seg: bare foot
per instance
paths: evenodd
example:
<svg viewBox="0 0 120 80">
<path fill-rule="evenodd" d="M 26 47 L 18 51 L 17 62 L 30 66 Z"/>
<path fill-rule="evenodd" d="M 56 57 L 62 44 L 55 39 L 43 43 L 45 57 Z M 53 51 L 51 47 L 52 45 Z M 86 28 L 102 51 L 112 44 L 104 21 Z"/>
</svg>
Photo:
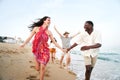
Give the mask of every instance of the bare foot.
<svg viewBox="0 0 120 80">
<path fill-rule="evenodd" d="M 35 64 L 35 68 L 38 72 L 40 69 L 40 65 L 37 61 Z"/>
<path fill-rule="evenodd" d="M 61 64 L 60 66 L 61 70 L 63 68 Z"/>
<path fill-rule="evenodd" d="M 40 71 L 40 66 L 30 66 L 30 68 L 32 68 L 38 71 Z"/>
<path fill-rule="evenodd" d="M 41 69 L 39 68 L 34 66 L 30 66 L 30 68 L 32 68 L 38 71 Z"/>
</svg>

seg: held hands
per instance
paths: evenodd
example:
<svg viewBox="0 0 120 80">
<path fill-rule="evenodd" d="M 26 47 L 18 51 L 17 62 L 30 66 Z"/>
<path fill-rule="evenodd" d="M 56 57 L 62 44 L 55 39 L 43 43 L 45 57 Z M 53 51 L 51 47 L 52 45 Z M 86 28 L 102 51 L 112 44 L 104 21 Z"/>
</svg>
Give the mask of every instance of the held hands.
<svg viewBox="0 0 120 80">
<path fill-rule="evenodd" d="M 70 47 L 69 49 L 68 47 L 66 52 L 67 54 L 70 50 Z"/>
<path fill-rule="evenodd" d="M 63 49 L 61 50 L 65 53 L 68 53 L 68 49 Z"/>
<path fill-rule="evenodd" d="M 61 50 L 65 53 L 68 53 L 70 49 L 68 48 L 69 49 L 65 49 Z"/>
<path fill-rule="evenodd" d="M 67 51 L 67 49 L 62 49 L 62 50 L 65 54 Z"/>
</svg>

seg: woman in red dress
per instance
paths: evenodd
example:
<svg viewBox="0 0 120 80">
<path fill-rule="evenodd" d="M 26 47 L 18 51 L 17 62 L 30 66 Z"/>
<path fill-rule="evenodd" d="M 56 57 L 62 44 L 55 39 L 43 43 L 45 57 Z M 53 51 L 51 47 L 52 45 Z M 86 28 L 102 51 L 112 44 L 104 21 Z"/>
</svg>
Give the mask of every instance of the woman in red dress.
<svg viewBox="0 0 120 80">
<path fill-rule="evenodd" d="M 31 28 L 31 34 L 29 36 L 21 46 L 22 47 L 23 47 L 32 39 L 33 35 L 34 37 L 32 48 L 32 51 L 35 56 L 36 70 L 40 70 L 40 80 L 44 80 L 44 78 L 45 68 L 50 58 L 50 54 L 48 42 L 49 37 L 51 40 L 55 45 L 57 47 L 63 51 L 65 52 L 67 50 L 62 49 L 61 45 L 60 47 L 59 45 L 54 39 L 54 38 L 50 30 L 48 30 L 48 28 L 50 24 L 50 17 L 46 16 L 42 18 L 37 22 L 35 22 L 28 28 Z"/>
</svg>

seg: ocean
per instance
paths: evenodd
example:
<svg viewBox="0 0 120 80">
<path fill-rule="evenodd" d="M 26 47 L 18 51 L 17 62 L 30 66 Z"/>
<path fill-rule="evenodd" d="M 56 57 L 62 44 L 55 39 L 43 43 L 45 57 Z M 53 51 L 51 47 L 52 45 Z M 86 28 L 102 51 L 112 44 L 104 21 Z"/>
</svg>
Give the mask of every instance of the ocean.
<svg viewBox="0 0 120 80">
<path fill-rule="evenodd" d="M 91 80 L 120 80 L 120 53 L 118 52 L 106 52 L 102 53 L 99 53 L 97 61 L 95 66 L 92 72 L 91 76 Z M 83 57 L 80 52 L 81 51 L 77 51 L 73 50 L 75 51 L 71 51 L 71 59 L 70 70 L 71 70 L 77 74 L 76 79 L 77 80 L 84 80 L 85 67 Z M 61 53 L 58 52 L 57 55 L 58 58 L 60 58 Z M 65 60 L 64 61 L 65 63 Z"/>
</svg>

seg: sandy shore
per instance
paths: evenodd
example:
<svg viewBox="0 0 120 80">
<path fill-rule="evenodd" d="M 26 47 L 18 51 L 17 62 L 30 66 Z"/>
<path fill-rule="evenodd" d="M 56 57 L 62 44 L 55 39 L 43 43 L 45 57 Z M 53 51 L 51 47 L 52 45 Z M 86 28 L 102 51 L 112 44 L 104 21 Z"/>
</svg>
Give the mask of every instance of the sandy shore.
<svg viewBox="0 0 120 80">
<path fill-rule="evenodd" d="M 16 44 L 0 43 L 0 80 L 39 80 L 39 71 L 36 71 L 34 68 L 33 54 L 31 52 L 31 47 L 27 46 L 26 47 L 22 49 L 18 49 L 19 47 L 20 46 Z M 55 63 L 54 64 L 49 62 L 46 69 L 45 76 L 44 80 L 75 80 L 76 76 L 73 72 L 70 72 L 64 69 L 59 68 L 59 60 L 56 59 Z"/>
</svg>

